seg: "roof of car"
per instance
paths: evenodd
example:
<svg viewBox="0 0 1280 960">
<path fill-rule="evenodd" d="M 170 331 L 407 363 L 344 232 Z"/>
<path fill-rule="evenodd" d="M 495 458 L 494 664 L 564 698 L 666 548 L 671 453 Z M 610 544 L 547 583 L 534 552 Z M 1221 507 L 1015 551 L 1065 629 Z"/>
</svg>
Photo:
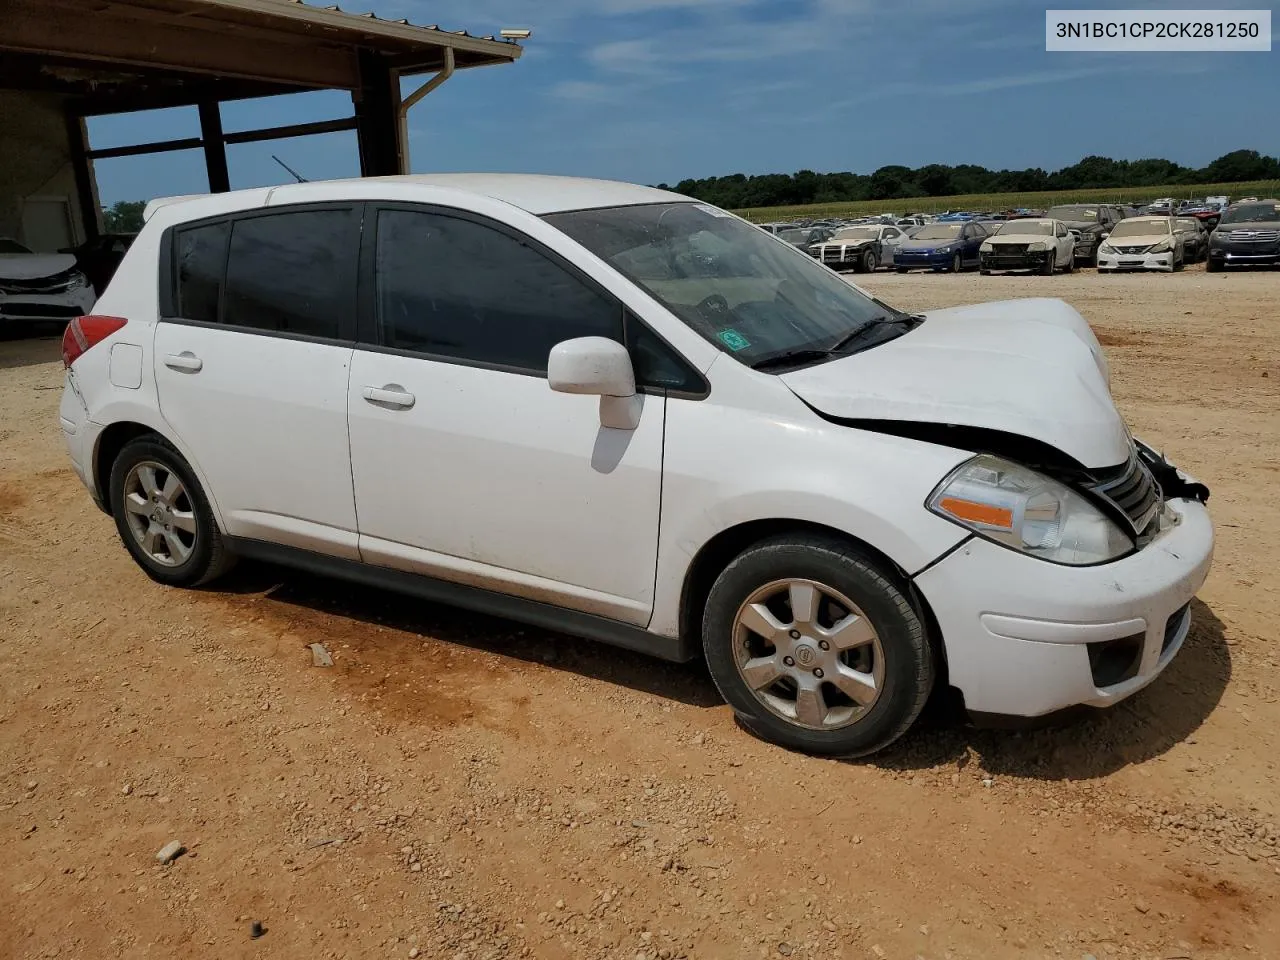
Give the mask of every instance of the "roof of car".
<svg viewBox="0 0 1280 960">
<path fill-rule="evenodd" d="M 383 182 L 446 188 L 486 196 L 515 206 L 536 215 L 583 209 L 677 201 L 691 202 L 690 198 L 655 188 L 617 181 L 547 175 L 480 173 L 440 173 L 377 178 Z M 273 191 L 272 203 L 288 202 L 284 194 L 295 189 L 295 185 L 286 185 Z M 332 181 L 335 186 L 359 181 Z"/>
<path fill-rule="evenodd" d="M 224 209 L 234 205 L 236 196 L 253 201 L 252 206 L 369 198 L 369 187 L 385 185 L 397 188 L 422 186 L 482 196 L 510 204 L 534 215 L 609 207 L 670 202 L 697 202 L 688 197 L 651 187 L 616 181 L 545 175 L 519 174 L 444 173 L 371 178 L 307 182 L 214 195 L 209 194 L 156 199 L 150 202 L 144 215 L 147 221 L 158 208 L 192 203 Z M 412 200 L 404 190 L 396 189 L 394 199 Z M 191 214 L 179 214 L 175 219 L 186 219 Z"/>
</svg>

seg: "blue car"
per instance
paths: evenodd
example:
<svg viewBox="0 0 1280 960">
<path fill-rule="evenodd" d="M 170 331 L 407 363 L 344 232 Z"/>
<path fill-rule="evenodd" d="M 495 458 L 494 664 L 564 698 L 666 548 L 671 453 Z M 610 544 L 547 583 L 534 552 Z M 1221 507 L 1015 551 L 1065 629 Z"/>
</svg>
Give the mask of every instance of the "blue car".
<svg viewBox="0 0 1280 960">
<path fill-rule="evenodd" d="M 958 272 L 968 267 L 975 267 L 979 265 L 981 243 L 991 234 L 980 222 L 938 222 L 921 227 L 910 239 L 903 241 L 895 251 L 893 264 L 898 273 L 919 267 Z"/>
</svg>

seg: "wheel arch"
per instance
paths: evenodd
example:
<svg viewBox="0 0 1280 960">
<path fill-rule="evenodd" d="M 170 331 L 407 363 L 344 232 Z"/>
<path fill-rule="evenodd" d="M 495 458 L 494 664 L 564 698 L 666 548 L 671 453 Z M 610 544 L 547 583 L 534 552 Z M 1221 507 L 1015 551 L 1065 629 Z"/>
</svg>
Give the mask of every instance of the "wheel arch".
<svg viewBox="0 0 1280 960">
<path fill-rule="evenodd" d="M 701 546 L 688 566 L 681 591 L 679 617 L 680 637 L 697 638 L 701 632 L 701 618 L 712 585 L 717 577 L 734 558 L 756 543 L 786 534 L 826 536 L 853 546 L 875 562 L 887 576 L 891 577 L 913 605 L 924 623 L 928 641 L 937 659 L 939 688 L 946 688 L 948 672 L 945 647 L 937 619 L 923 594 L 916 588 L 909 573 L 884 552 L 868 542 L 845 531 L 818 522 L 789 518 L 751 519 L 721 530 Z M 690 642 L 692 646 L 700 648 L 700 644 Z"/>
<path fill-rule="evenodd" d="M 130 441 L 148 434 L 155 435 L 174 448 L 186 462 L 198 480 L 220 530 L 225 530 L 218 504 L 203 472 L 183 444 L 178 441 L 165 426 L 143 416 L 117 419 L 105 426 L 96 437 L 90 462 L 92 473 L 92 492 L 102 508 L 108 515 L 112 515 L 109 491 L 109 482 L 112 466 L 120 452 Z"/>
</svg>

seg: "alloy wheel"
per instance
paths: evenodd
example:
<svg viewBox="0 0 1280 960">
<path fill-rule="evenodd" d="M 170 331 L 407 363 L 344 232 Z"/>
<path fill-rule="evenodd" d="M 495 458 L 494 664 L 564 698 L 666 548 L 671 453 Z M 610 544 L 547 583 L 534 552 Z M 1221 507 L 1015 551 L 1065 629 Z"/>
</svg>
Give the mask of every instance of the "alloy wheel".
<svg viewBox="0 0 1280 960">
<path fill-rule="evenodd" d="M 880 697 L 884 683 L 884 652 L 880 637 L 868 618 L 852 601 L 835 589 L 813 580 L 789 579 L 770 582 L 754 591 L 740 607 L 733 623 L 734 660 L 740 676 L 758 701 L 773 714 L 793 724 L 818 731 L 844 728 L 860 720 Z"/>
<path fill-rule="evenodd" d="M 125 477 L 123 498 L 128 526 L 138 545 L 155 562 L 166 567 L 177 567 L 189 560 L 195 547 L 197 532 L 197 524 L 191 497 L 177 473 L 163 463 L 145 459 L 133 466 Z"/>
</svg>

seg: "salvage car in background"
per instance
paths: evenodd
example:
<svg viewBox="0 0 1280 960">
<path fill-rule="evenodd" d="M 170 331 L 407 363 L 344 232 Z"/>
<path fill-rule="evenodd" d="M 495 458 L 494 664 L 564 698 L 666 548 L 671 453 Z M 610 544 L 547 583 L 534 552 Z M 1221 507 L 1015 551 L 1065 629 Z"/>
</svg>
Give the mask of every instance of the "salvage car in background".
<svg viewBox="0 0 1280 960">
<path fill-rule="evenodd" d="M 827 240 L 811 248 L 812 256 L 835 270 L 850 269 L 860 272 L 872 272 L 879 266 L 893 266 L 894 252 L 906 236 L 902 228 L 896 226 L 869 224 L 842 228 Z"/>
<path fill-rule="evenodd" d="M 956 220 L 947 223 L 941 221 L 918 228 L 913 235 L 903 240 L 894 251 L 893 266 L 899 273 L 920 267 L 957 272 L 978 264 L 981 244 L 989 235 L 986 229 L 976 222 Z"/>
<path fill-rule="evenodd" d="M 985 275 L 997 270 L 1033 270 L 1050 276 L 1059 268 L 1071 273 L 1074 269 L 1076 237 L 1062 221 L 1045 218 L 1024 218 L 1004 222 L 994 235 L 985 240 L 980 247 L 980 272 Z"/>
<path fill-rule="evenodd" d="M 1046 213 L 1045 217 L 1062 221 L 1077 235 L 1075 250 L 1075 262 L 1090 265 L 1096 264 L 1097 252 L 1103 236 L 1124 217 L 1119 207 L 1107 204 L 1070 204 L 1051 207 Z"/>
<path fill-rule="evenodd" d="M 832 235 L 833 230 L 823 227 L 798 227 L 779 231 L 776 235 L 779 240 L 786 242 L 800 250 L 808 252 L 814 244 L 820 243 Z"/>
<path fill-rule="evenodd" d="M 1179 216 L 1174 220 L 1174 228 L 1183 237 L 1184 257 L 1186 263 L 1197 263 L 1207 255 L 1209 239 L 1209 235 L 1203 223 L 1195 217 Z"/>
<path fill-rule="evenodd" d="M 65 321 L 91 311 L 96 298 L 86 275 L 76 267 L 76 258 L 69 254 L 37 254 L 11 238 L 0 237 L 0 322 L 9 323 L 52 321 Z"/>
<path fill-rule="evenodd" d="M 1108 237 L 1100 246 L 1097 258 L 1097 269 L 1102 273 L 1132 270 L 1151 270 L 1169 272 L 1181 269 L 1185 262 L 1183 235 L 1176 229 L 1174 217 L 1144 216 L 1124 220 L 1115 226 Z"/>
<path fill-rule="evenodd" d="M 1274 265 L 1280 263 L 1280 201 L 1269 199 L 1260 201 L 1239 202 L 1227 208 L 1218 226 L 1211 235 L 1206 269 L 1212 273 L 1221 270 L 1228 266 L 1255 265 Z"/>
</svg>

